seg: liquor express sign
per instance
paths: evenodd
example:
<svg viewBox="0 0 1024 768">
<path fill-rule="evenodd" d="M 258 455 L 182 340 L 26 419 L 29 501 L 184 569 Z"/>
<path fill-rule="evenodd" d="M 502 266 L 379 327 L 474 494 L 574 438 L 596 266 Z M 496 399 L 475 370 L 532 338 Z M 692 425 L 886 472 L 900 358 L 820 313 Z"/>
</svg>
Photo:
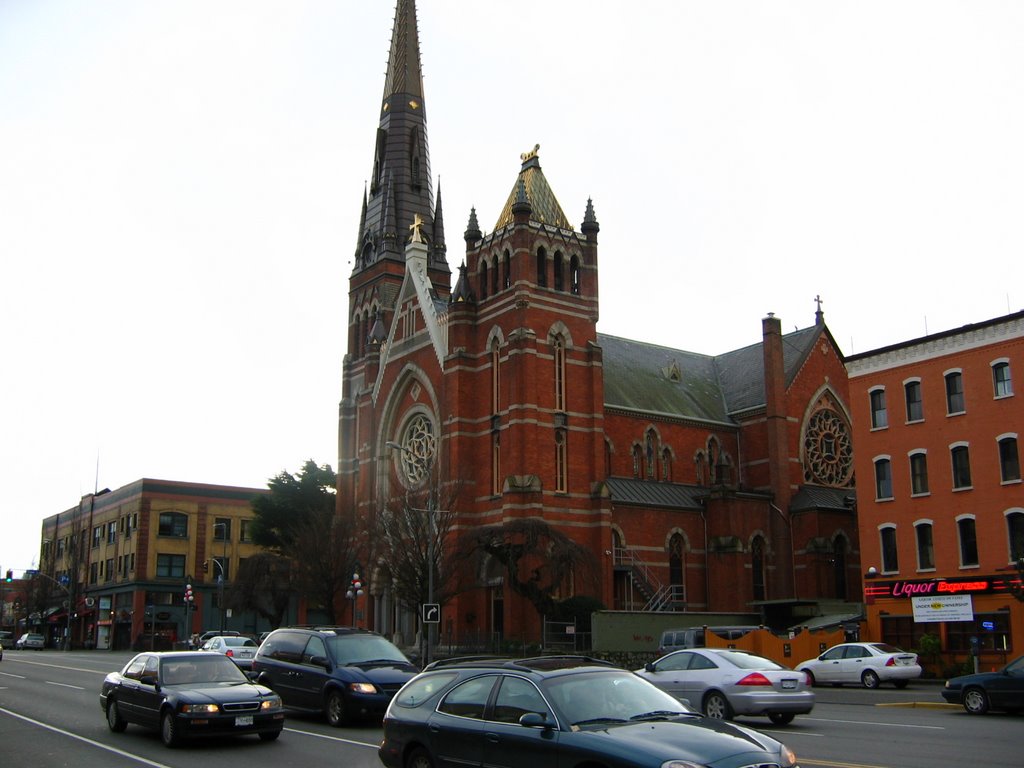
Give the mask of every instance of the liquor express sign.
<svg viewBox="0 0 1024 768">
<path fill-rule="evenodd" d="M 955 595 L 937 595 L 916 597 L 912 598 L 914 621 L 918 623 L 956 621 L 973 621 L 974 617 L 972 596 L 968 594 L 957 594 Z"/>
</svg>

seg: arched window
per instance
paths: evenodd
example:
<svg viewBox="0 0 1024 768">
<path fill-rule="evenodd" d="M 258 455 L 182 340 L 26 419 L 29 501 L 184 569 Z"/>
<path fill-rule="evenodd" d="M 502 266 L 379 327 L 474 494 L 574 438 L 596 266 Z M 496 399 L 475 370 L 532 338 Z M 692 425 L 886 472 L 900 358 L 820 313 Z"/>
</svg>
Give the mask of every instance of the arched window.
<svg viewBox="0 0 1024 768">
<path fill-rule="evenodd" d="M 645 452 L 646 466 L 645 473 L 646 477 L 653 480 L 657 478 L 655 470 L 655 433 L 653 429 L 649 429 L 645 436 Z"/>
<path fill-rule="evenodd" d="M 880 500 L 893 498 L 892 474 L 891 469 L 891 459 L 887 456 L 881 456 L 874 459 L 875 475 L 875 481 L 876 499 Z"/>
<path fill-rule="evenodd" d="M 365 334 L 363 326 L 362 315 L 357 313 L 354 319 L 354 335 L 352 347 L 354 355 L 359 358 L 362 354 L 363 340 Z"/>
<path fill-rule="evenodd" d="M 554 258 L 554 282 L 553 286 L 556 291 L 563 291 L 564 289 L 563 257 L 561 251 L 556 251 Z"/>
<path fill-rule="evenodd" d="M 896 526 L 890 523 L 879 525 L 879 531 L 881 547 L 882 571 L 885 573 L 898 573 L 899 569 L 896 533 Z"/>
<path fill-rule="evenodd" d="M 1009 545 L 1010 561 L 1015 563 L 1022 558 L 1024 558 L 1024 512 L 1018 511 L 1013 511 L 1006 515 Z"/>
<path fill-rule="evenodd" d="M 500 259 L 496 256 L 495 258 L 492 275 L 492 287 L 491 294 L 494 295 L 499 292 L 500 278 Z"/>
<path fill-rule="evenodd" d="M 497 339 L 493 339 L 491 346 L 491 410 L 492 414 L 498 414 L 500 410 L 500 380 L 499 376 L 500 354 L 500 347 Z"/>
<path fill-rule="evenodd" d="M 1020 481 L 1021 477 L 1019 461 L 1017 439 L 1016 435 L 1012 434 L 998 437 L 998 447 L 1000 462 L 1001 482 L 1006 483 Z"/>
<path fill-rule="evenodd" d="M 965 515 L 957 518 L 957 526 L 959 543 L 960 567 L 975 567 L 979 565 L 975 519 L 973 515 Z"/>
<path fill-rule="evenodd" d="M 950 371 L 945 374 L 946 401 L 947 407 L 947 415 L 961 414 L 965 412 L 965 407 L 962 372 L 958 370 Z"/>
<path fill-rule="evenodd" d="M 992 370 L 994 393 L 995 398 L 1009 397 L 1013 394 L 1011 370 L 1008 360 L 1003 359 L 992 362 Z"/>
<path fill-rule="evenodd" d="M 959 489 L 968 488 L 972 487 L 969 453 L 969 448 L 967 444 L 960 443 L 950 447 L 953 479 L 953 489 Z"/>
<path fill-rule="evenodd" d="M 547 276 L 547 267 L 546 252 L 544 248 L 540 247 L 537 252 L 536 263 L 536 277 L 538 286 L 543 287 L 547 287 L 548 283 Z"/>
<path fill-rule="evenodd" d="M 564 339 L 559 336 L 554 340 L 554 373 L 555 395 L 555 411 L 566 411 L 565 398 L 566 393 L 565 390 L 566 384 L 565 380 L 566 370 L 565 343 Z"/>
<path fill-rule="evenodd" d="M 765 541 L 763 537 L 759 535 L 754 537 L 751 544 L 752 593 L 754 601 L 762 601 L 766 599 L 765 560 Z"/>
<path fill-rule="evenodd" d="M 669 582 L 674 588 L 685 587 L 685 557 L 684 540 L 681 534 L 676 533 L 670 538 L 669 547 Z M 685 594 L 684 590 L 675 589 L 674 592 L 683 592 L 682 598 Z"/>
<path fill-rule="evenodd" d="M 909 455 L 910 462 L 911 484 L 911 489 L 912 495 L 927 495 L 929 491 L 927 464 L 927 453 L 923 450 L 916 450 Z"/>
<path fill-rule="evenodd" d="M 662 465 L 662 480 L 666 482 L 672 482 L 671 463 L 671 451 L 667 446 L 662 449 L 661 463 Z"/>
<path fill-rule="evenodd" d="M 699 451 L 695 457 L 695 465 L 696 483 L 702 486 L 707 484 L 707 466 L 706 457 L 703 451 Z"/>
<path fill-rule="evenodd" d="M 915 530 L 917 550 L 918 566 L 918 570 L 935 570 L 933 536 L 933 528 L 931 520 L 922 520 L 915 522 Z"/>
<path fill-rule="evenodd" d="M 572 294 L 579 295 L 581 291 L 581 287 L 580 282 L 581 278 L 580 267 L 580 263 L 578 257 L 574 255 L 570 261 L 570 269 L 569 273 L 570 281 L 570 289 Z"/>
<path fill-rule="evenodd" d="M 488 287 L 488 268 L 485 260 L 481 259 L 480 266 L 480 296 L 481 300 L 486 299 Z"/>
<path fill-rule="evenodd" d="M 508 289 L 511 285 L 510 252 L 506 249 L 503 256 L 503 278 L 502 285 L 503 289 Z"/>
</svg>

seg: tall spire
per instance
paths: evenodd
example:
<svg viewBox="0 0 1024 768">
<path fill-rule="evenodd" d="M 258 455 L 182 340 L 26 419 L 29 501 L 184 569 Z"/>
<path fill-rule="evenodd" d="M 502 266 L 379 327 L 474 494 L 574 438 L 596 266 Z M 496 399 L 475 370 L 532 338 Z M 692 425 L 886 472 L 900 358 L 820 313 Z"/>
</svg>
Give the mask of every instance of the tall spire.
<svg viewBox="0 0 1024 768">
<path fill-rule="evenodd" d="M 432 279 L 444 282 L 447 289 L 451 273 L 446 260 L 442 226 L 438 229 L 433 221 L 440 208 L 435 209 L 427 140 L 426 115 L 415 4 L 414 0 L 398 0 L 396 8 L 377 135 L 369 193 L 354 274 L 363 272 L 382 260 L 404 262 L 404 244 L 387 236 L 407 232 L 418 214 L 428 241 L 428 267 L 435 272 Z"/>
</svg>

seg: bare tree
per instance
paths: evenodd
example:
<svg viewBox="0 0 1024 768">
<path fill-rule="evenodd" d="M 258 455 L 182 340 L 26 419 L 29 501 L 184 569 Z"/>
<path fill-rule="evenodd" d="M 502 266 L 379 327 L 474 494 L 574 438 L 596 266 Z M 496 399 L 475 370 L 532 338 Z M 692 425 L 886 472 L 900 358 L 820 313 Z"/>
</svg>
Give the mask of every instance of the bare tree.
<svg viewBox="0 0 1024 768">
<path fill-rule="evenodd" d="M 253 611 L 267 620 L 274 629 L 283 623 L 294 589 L 292 581 L 292 569 L 289 559 L 270 552 L 261 552 L 244 560 L 237 577 L 232 584 L 227 596 L 228 607 L 241 611 Z"/>
</svg>

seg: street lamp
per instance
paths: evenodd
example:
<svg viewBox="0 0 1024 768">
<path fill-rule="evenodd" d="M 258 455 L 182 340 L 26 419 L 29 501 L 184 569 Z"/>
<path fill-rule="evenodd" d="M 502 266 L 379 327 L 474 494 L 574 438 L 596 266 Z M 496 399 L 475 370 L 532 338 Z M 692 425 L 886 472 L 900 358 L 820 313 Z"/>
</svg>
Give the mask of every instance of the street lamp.
<svg viewBox="0 0 1024 768">
<path fill-rule="evenodd" d="M 407 448 L 394 441 L 386 441 L 386 447 L 402 452 L 411 461 L 419 465 L 423 471 L 428 483 L 427 513 L 428 517 L 428 550 L 427 554 L 428 566 L 428 589 L 427 604 L 433 606 L 435 602 L 434 595 L 434 580 L 436 528 L 433 480 L 431 476 L 432 466 L 431 456 L 424 458 L 414 453 Z M 424 621 L 427 617 L 421 612 L 421 621 L 426 624 L 426 640 L 424 656 L 425 665 L 430 663 L 432 659 L 432 643 L 433 627 L 436 621 Z"/>
<path fill-rule="evenodd" d="M 226 628 L 226 608 L 224 602 L 224 593 L 226 577 L 225 574 L 225 564 L 227 561 L 227 547 L 229 532 L 229 527 L 227 522 L 215 522 L 213 526 L 214 533 L 218 527 L 223 528 L 223 557 L 220 562 L 213 558 L 213 562 L 219 567 L 219 599 L 221 618 L 220 632 L 223 634 Z"/>
<path fill-rule="evenodd" d="M 358 571 L 353 573 L 350 588 L 346 593 L 346 597 L 352 600 L 352 608 L 353 626 L 358 628 L 358 624 L 356 612 L 357 604 L 357 598 L 363 595 L 362 585 Z"/>
</svg>

